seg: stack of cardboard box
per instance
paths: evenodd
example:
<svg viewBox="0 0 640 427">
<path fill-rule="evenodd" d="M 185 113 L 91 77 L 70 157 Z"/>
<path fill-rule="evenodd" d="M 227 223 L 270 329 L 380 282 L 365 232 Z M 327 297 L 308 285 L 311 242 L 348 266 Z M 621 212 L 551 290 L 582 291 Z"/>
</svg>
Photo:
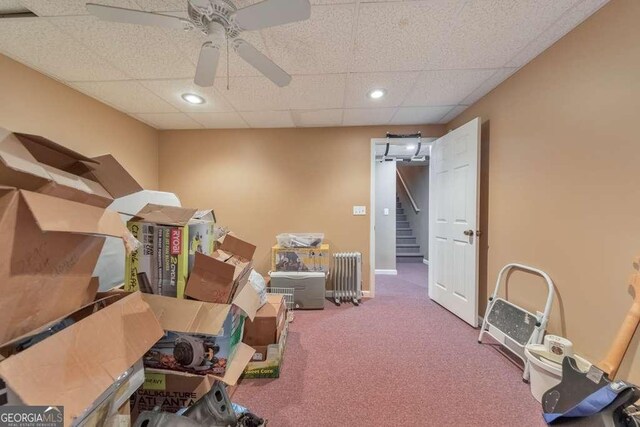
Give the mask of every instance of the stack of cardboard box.
<svg viewBox="0 0 640 427">
<path fill-rule="evenodd" d="M 163 332 L 153 312 L 140 293 L 102 296 L 96 300 L 97 284 L 91 277 L 105 236 L 118 237 L 132 247 L 135 242 L 116 212 L 105 210 L 114 197 L 138 191 L 140 187 L 112 157 L 106 156 L 101 160 L 88 158 L 39 136 L 15 133 L 0 128 L 0 232 L 8 245 L 0 254 L 0 355 L 0 376 L 6 384 L 8 404 L 63 406 L 58 413 L 66 425 L 89 423 L 102 424 L 108 416 L 118 413 L 119 408 L 142 382 L 141 358 L 161 336 Z"/>
<path fill-rule="evenodd" d="M 190 299 L 171 297 L 144 292 L 143 297 L 156 315 L 164 331 L 164 336 L 143 356 L 146 380 L 144 385 L 137 391 L 132 399 L 131 416 L 133 420 L 143 411 L 159 407 L 164 411 L 171 412 L 192 404 L 205 394 L 217 379 L 229 385 L 235 385 L 254 353 L 254 349 L 242 342 L 245 318 L 253 319 L 260 305 L 259 295 L 248 282 L 255 246 L 233 235 L 229 234 L 216 243 L 217 249 L 208 255 L 196 250 L 183 294 Z M 184 218 L 189 218 L 190 214 L 186 212 Z M 138 214 L 134 221 L 143 216 Z M 162 210 L 157 207 L 152 208 L 156 211 Z"/>
<path fill-rule="evenodd" d="M 117 212 L 105 209 L 114 199 L 142 191 L 141 187 L 111 155 L 91 159 L 39 136 L 15 133 L 0 129 L 0 232 L 8 244 L 0 256 L 0 404 L 53 406 L 66 425 L 106 425 L 116 417 L 128 418 L 131 407 L 134 413 L 157 406 L 173 411 L 197 401 L 218 380 L 234 385 L 255 351 L 241 341 L 246 317 L 252 320 L 261 303 L 257 291 L 247 284 L 255 246 L 229 235 L 221 242 L 215 242 L 213 211 L 147 205 L 125 226 Z M 92 275 L 106 236 L 120 238 L 128 249 L 126 289 L 98 293 L 99 282 Z M 183 299 L 185 293 L 194 299 Z"/>
</svg>

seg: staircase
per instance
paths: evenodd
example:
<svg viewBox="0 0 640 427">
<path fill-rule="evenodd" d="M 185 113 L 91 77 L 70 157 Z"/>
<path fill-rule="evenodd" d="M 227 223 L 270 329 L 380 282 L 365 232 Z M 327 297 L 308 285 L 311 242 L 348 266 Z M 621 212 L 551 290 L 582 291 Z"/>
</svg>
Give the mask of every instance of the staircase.
<svg viewBox="0 0 640 427">
<path fill-rule="evenodd" d="M 396 263 L 422 263 L 425 255 L 423 254 L 411 227 L 399 198 L 397 196 L 396 215 Z"/>
</svg>

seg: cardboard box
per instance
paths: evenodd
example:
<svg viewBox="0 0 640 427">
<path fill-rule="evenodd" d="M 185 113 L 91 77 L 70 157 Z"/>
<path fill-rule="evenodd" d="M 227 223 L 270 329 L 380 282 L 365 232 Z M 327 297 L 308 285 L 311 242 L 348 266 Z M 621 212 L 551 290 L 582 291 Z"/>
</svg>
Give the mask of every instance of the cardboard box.
<svg viewBox="0 0 640 427">
<path fill-rule="evenodd" d="M 215 238 L 214 234 L 215 216 L 212 210 L 199 211 L 195 209 L 148 204 L 128 222 L 127 226 L 133 235 L 142 243 L 142 247 L 127 257 L 125 271 L 125 289 L 129 291 L 141 290 L 142 292 L 174 297 L 183 298 L 186 281 L 195 261 L 196 252 L 209 255 L 213 252 Z"/>
<path fill-rule="evenodd" d="M 257 346 L 256 353 L 266 354 L 266 356 L 261 357 L 262 361 L 252 361 L 248 363 L 241 378 L 253 379 L 262 378 L 279 378 L 283 362 L 289 323 L 285 321 L 283 329 L 278 343 L 265 346 Z M 253 358 L 256 358 L 255 353 Z"/>
<path fill-rule="evenodd" d="M 318 248 L 285 248 L 275 244 L 272 248 L 272 271 L 291 271 L 302 272 L 306 271 L 313 272 L 328 272 L 330 263 L 329 244 L 323 244 Z"/>
<path fill-rule="evenodd" d="M 117 199 L 143 190 L 143 188 L 126 170 L 112 155 L 108 154 L 92 158 L 88 161 L 80 161 L 68 167 L 66 171 L 98 183 L 110 194 L 113 199 Z"/>
<path fill-rule="evenodd" d="M 140 293 L 122 293 L 111 298 L 107 306 L 20 353 L 0 362 L 0 375 L 7 384 L 10 405 L 17 402 L 28 405 L 64 406 L 65 425 L 71 425 L 90 412 L 92 408 L 99 408 L 105 392 L 116 384 L 112 402 L 118 402 L 135 384 L 126 380 L 134 378 L 135 365 L 152 345 L 162 336 L 163 332 L 152 310 L 143 300 Z"/>
<path fill-rule="evenodd" d="M 267 297 L 267 303 L 258 310 L 254 319 L 245 323 L 244 337 L 243 342 L 255 348 L 256 352 L 253 360 L 264 360 L 266 353 L 257 347 L 265 347 L 269 345 L 278 343 L 280 335 L 284 327 L 286 320 L 286 305 L 283 294 L 269 294 Z"/>
<path fill-rule="evenodd" d="M 241 342 L 245 315 L 253 319 L 259 305 L 259 298 L 252 286 L 246 286 L 240 291 L 231 304 L 216 304 L 184 299 L 179 299 L 144 293 L 144 298 L 156 315 L 165 332 L 162 338 L 145 354 L 144 361 L 145 367 L 150 368 L 183 372 L 201 375 L 215 375 L 224 379 L 228 371 L 229 365 L 242 346 Z"/>
<path fill-rule="evenodd" d="M 248 281 L 252 266 L 252 259 L 257 247 L 233 235 L 227 234 L 219 247 L 210 257 L 196 253 L 194 268 L 189 279 L 185 293 L 188 297 L 203 301 L 214 303 L 228 304 L 236 293 L 236 290 L 242 288 Z"/>
<path fill-rule="evenodd" d="M 175 372 L 161 372 L 150 370 L 145 370 L 145 383 L 131 396 L 131 419 L 134 423 L 141 412 L 152 410 L 156 407 L 160 407 L 160 411 L 174 413 L 183 408 L 191 406 L 211 389 L 216 380 L 211 376 L 207 375 L 201 376 Z"/>
<path fill-rule="evenodd" d="M 2 184 L 96 206 L 105 207 L 109 205 L 113 198 L 105 188 L 97 182 L 69 172 L 82 162 L 87 170 L 91 169 L 95 165 L 99 165 L 98 161 L 84 156 L 45 138 L 40 136 L 21 133 L 13 133 L 0 127 L 0 180 Z M 111 179 L 119 179 L 118 175 Z"/>
<path fill-rule="evenodd" d="M 127 400 L 118 410 L 115 414 L 111 415 L 104 423 L 103 427 L 131 427 L 132 423 L 131 414 L 131 407 L 130 400 Z"/>
<path fill-rule="evenodd" d="M 0 252 L 0 345 L 40 327 L 77 309 L 87 303 L 87 294 L 95 283 L 91 282 L 92 273 L 104 241 L 104 235 L 127 239 L 131 236 L 117 213 L 100 208 L 28 191 L 0 186 L 0 234 L 9 245 Z"/>
</svg>

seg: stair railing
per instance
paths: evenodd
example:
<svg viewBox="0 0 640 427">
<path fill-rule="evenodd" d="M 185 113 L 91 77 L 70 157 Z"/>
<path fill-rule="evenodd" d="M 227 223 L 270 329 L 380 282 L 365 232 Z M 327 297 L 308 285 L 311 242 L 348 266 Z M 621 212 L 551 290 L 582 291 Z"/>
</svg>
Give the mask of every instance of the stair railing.
<svg viewBox="0 0 640 427">
<path fill-rule="evenodd" d="M 416 214 L 420 212 L 420 208 L 417 206 L 416 202 L 413 197 L 400 172 L 397 168 L 396 171 L 399 180 L 407 195 Z"/>
</svg>

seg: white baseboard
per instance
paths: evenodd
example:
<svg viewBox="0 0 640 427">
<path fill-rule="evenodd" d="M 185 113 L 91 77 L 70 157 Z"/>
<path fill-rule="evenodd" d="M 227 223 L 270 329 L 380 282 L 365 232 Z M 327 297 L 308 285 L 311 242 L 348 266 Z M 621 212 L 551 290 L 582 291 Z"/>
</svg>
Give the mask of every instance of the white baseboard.
<svg viewBox="0 0 640 427">
<path fill-rule="evenodd" d="M 365 298 L 371 298 L 371 292 L 369 291 L 362 291 L 362 297 Z M 326 290 L 325 293 L 325 297 L 330 298 L 334 297 L 333 296 L 333 290 Z"/>
<path fill-rule="evenodd" d="M 424 259 L 423 257 L 423 264 L 428 265 L 429 265 L 429 261 L 428 259 Z"/>
<path fill-rule="evenodd" d="M 398 274 L 396 269 L 376 269 L 375 272 L 376 275 L 396 275 Z"/>
</svg>

